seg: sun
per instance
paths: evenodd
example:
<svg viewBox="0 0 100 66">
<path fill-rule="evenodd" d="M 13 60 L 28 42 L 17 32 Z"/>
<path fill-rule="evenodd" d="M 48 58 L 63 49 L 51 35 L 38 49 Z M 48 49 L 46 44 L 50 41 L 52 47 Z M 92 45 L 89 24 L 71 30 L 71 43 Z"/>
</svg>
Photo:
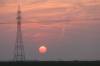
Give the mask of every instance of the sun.
<svg viewBox="0 0 100 66">
<path fill-rule="evenodd" d="M 47 47 L 43 46 L 40 46 L 39 48 L 39 52 L 42 54 L 46 53 L 47 51 Z"/>
</svg>

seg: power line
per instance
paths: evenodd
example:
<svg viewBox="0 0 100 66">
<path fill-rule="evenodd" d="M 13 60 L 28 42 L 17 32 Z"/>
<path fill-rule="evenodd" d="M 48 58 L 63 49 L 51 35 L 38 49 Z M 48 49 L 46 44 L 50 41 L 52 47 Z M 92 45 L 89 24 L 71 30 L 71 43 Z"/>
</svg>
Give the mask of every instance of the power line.
<svg viewBox="0 0 100 66">
<path fill-rule="evenodd" d="M 36 22 L 35 20 L 35 22 L 31 21 L 26 21 L 21 24 L 33 23 L 47 23 L 60 22 L 66 22 L 70 21 L 68 22 L 75 21 L 95 21 L 100 20 L 100 18 L 93 18 L 91 19 L 82 19 L 72 20 L 68 19 L 62 20 L 51 20 L 45 21 L 47 20 L 41 20 L 41 22 L 39 21 Z M 14 23 L 10 22 L 9 23 L 7 22 L 8 23 L 5 22 L 3 23 L 2 21 L 0 24 L 17 24 L 13 22 Z"/>
</svg>

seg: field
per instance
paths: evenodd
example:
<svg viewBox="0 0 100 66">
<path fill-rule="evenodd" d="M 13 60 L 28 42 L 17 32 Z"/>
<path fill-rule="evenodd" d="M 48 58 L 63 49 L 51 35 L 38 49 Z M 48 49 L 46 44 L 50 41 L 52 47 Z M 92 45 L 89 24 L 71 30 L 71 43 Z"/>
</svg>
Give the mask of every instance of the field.
<svg viewBox="0 0 100 66">
<path fill-rule="evenodd" d="M 63 65 L 70 66 L 68 65 L 75 66 L 100 66 L 100 61 L 23 61 L 15 62 L 9 61 L 11 62 L 0 62 L 0 66 L 32 66 L 37 65 L 35 66 L 40 65 L 44 65 L 42 66 L 47 65 L 45 66 L 50 65 Z"/>
</svg>

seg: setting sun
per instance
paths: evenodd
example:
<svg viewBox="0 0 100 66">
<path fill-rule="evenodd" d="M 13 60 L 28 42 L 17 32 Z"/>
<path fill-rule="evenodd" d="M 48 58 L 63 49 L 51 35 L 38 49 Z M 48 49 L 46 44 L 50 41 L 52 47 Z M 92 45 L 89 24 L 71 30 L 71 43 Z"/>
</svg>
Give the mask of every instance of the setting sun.
<svg viewBox="0 0 100 66">
<path fill-rule="evenodd" d="M 46 53 L 47 52 L 47 48 L 44 46 L 42 46 L 39 48 L 39 52 L 42 54 Z"/>
</svg>

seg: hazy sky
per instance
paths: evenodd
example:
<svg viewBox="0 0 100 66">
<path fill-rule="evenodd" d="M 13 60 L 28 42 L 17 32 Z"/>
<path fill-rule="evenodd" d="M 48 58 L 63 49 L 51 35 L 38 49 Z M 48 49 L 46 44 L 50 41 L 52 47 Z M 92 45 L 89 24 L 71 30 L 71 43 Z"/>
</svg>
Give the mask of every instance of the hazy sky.
<svg viewBox="0 0 100 66">
<path fill-rule="evenodd" d="M 71 60 L 100 60 L 100 30 L 99 32 L 100 24 L 100 0 L 21 0 L 22 19 L 22 29 L 24 45 L 25 49 L 26 59 L 29 60 L 34 60 L 38 59 L 43 60 L 59 60 L 61 59 L 66 61 Z M 17 5 L 17 1 L 15 0 L 0 0 L 0 58 L 1 62 L 3 60 L 12 60 L 13 57 L 14 47 L 16 39 L 16 17 Z M 38 52 L 38 48 L 43 45 L 45 46 L 49 49 L 48 50 L 46 54 L 42 55 Z M 1 24 L 2 23 L 11 23 L 9 24 Z"/>
</svg>

